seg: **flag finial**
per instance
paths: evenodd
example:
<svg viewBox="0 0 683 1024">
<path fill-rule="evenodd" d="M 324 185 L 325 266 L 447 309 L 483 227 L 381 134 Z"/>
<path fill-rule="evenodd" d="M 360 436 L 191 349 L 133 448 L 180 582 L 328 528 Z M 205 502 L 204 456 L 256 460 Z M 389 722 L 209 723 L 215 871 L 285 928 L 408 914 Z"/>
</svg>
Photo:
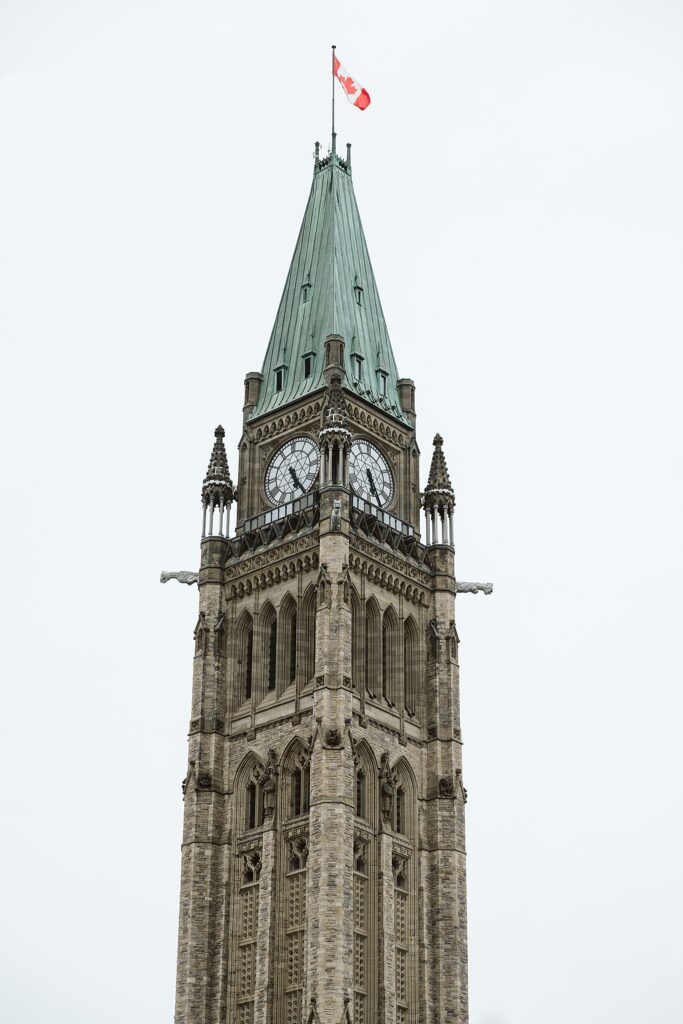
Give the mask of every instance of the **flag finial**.
<svg viewBox="0 0 683 1024">
<path fill-rule="evenodd" d="M 332 49 L 332 127 L 331 140 L 332 146 L 331 150 L 334 155 L 336 152 L 336 142 L 335 119 L 335 95 L 336 61 L 335 57 L 336 45 L 332 44 L 331 51 Z"/>
</svg>

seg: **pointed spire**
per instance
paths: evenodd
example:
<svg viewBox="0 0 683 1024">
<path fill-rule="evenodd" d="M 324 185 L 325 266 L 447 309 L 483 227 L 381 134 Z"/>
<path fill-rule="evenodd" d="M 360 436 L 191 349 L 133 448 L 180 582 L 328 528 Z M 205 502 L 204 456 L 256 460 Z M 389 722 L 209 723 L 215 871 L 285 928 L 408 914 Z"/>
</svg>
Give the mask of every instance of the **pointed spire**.
<svg viewBox="0 0 683 1024">
<path fill-rule="evenodd" d="M 206 475 L 203 482 L 202 493 L 202 502 L 207 505 L 213 500 L 215 506 L 220 504 L 221 498 L 226 503 L 233 500 L 234 494 L 234 489 L 229 470 L 224 442 L 225 432 L 222 426 L 218 425 L 214 432 L 215 439 Z"/>
<path fill-rule="evenodd" d="M 209 535 L 213 535 L 214 515 L 214 509 L 219 509 L 219 535 L 223 535 L 223 512 L 227 510 L 226 530 L 229 535 L 229 508 L 235 496 L 234 486 L 230 476 L 224 441 L 225 433 L 223 426 L 218 425 L 214 432 L 215 439 L 206 475 L 203 482 L 202 491 L 202 502 L 204 513 L 203 531 L 202 536 L 206 536 L 207 516 L 207 509 L 210 510 L 209 521 Z"/>
<path fill-rule="evenodd" d="M 437 433 L 433 441 L 434 449 L 429 474 L 427 487 L 425 491 L 425 497 L 428 493 L 436 491 L 450 494 L 454 499 L 454 494 L 443 450 L 443 439 L 441 435 Z"/>
<path fill-rule="evenodd" d="M 325 388 L 325 340 L 330 335 L 338 335 L 346 342 L 343 389 L 378 407 L 401 423 L 409 423 L 398 393 L 398 374 L 355 196 L 349 163 L 350 149 L 345 160 L 335 153 L 322 156 L 316 143 L 312 187 L 263 364 L 263 383 L 255 406 L 247 417 L 251 421 Z"/>
<path fill-rule="evenodd" d="M 453 511 L 455 504 L 455 498 L 443 450 L 443 439 L 438 432 L 433 441 L 434 449 L 426 488 L 423 494 L 423 505 L 426 516 L 426 546 L 439 543 L 453 547 Z M 438 539 L 438 526 L 440 522 L 441 528 L 441 540 Z"/>
</svg>

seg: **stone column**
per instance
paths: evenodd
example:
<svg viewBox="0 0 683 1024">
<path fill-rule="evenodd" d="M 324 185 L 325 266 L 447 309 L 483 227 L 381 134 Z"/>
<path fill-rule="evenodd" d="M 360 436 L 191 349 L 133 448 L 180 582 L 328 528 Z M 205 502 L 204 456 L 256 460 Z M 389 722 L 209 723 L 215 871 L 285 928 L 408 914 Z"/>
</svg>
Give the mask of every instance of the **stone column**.
<svg viewBox="0 0 683 1024">
<path fill-rule="evenodd" d="M 346 566 L 348 561 L 348 491 L 328 486 L 321 494 L 320 557 L 321 566 L 318 595 L 314 713 L 316 732 L 311 764 L 311 794 L 308 885 L 307 972 L 304 1005 L 309 1007 L 311 997 L 316 997 L 320 1021 L 337 1023 L 342 1018 L 345 998 L 353 995 L 353 845 L 355 770 L 348 731 L 352 716 L 351 665 L 351 608 Z M 335 498 L 342 501 L 341 527 L 333 528 L 331 513 Z"/>
<path fill-rule="evenodd" d="M 395 1024 L 396 1020 L 394 914 L 394 881 L 392 865 L 393 845 L 391 833 L 383 830 L 378 840 L 378 1024 Z"/>
<path fill-rule="evenodd" d="M 431 548 L 430 559 L 434 583 L 431 616 L 437 627 L 438 647 L 436 662 L 430 665 L 428 684 L 429 700 L 427 712 L 426 799 L 424 809 L 419 871 L 424 891 L 424 914 L 420 939 L 426 951 L 426 1020 L 451 1020 L 455 1024 L 467 1024 L 467 938 L 466 933 L 464 800 L 459 713 L 459 676 L 451 641 L 455 610 L 454 600 L 455 590 L 454 557 L 451 547 Z"/>
<path fill-rule="evenodd" d="M 184 785 L 185 795 L 175 1016 L 176 1024 L 204 1024 L 210 1020 L 210 1008 L 215 1000 L 220 978 L 213 968 L 217 943 L 222 942 L 221 913 L 223 898 L 222 875 L 225 802 L 223 782 L 223 722 L 215 712 L 224 705 L 219 690 L 224 681 L 220 656 L 217 650 L 215 629 L 223 613 L 222 570 L 226 542 L 218 538 L 207 538 L 202 543 L 199 582 L 200 624 L 196 643 L 189 742 L 188 770 Z"/>
</svg>

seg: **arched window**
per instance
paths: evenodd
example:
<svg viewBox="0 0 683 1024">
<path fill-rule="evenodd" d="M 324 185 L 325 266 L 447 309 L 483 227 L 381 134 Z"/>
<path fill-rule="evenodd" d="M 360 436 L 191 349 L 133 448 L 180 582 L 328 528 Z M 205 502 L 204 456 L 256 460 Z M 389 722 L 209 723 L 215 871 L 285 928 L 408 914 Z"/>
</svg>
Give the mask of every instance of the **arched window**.
<svg viewBox="0 0 683 1024">
<path fill-rule="evenodd" d="M 394 609 L 390 606 L 385 612 L 382 621 L 382 695 L 391 707 L 398 705 L 401 698 L 398 692 L 401 687 L 401 682 L 398 678 L 398 652 L 397 648 L 399 624 Z"/>
<path fill-rule="evenodd" d="M 413 716 L 417 713 L 418 691 L 418 663 L 417 644 L 418 632 L 414 620 L 409 616 L 404 622 L 404 667 L 405 689 L 405 708 L 408 715 Z"/>
<path fill-rule="evenodd" d="M 417 880 L 416 848 L 417 828 L 417 793 L 415 777 L 405 756 L 394 765 L 397 782 L 394 804 L 394 828 L 403 838 L 401 851 L 393 850 L 392 865 L 394 885 L 395 990 L 397 1021 L 408 1021 L 416 1019 L 417 1009 L 417 983 L 415 967 L 417 923 L 417 906 L 416 902 Z"/>
<path fill-rule="evenodd" d="M 259 682 L 265 692 L 258 693 L 259 699 L 275 691 L 277 683 L 277 618 L 275 609 L 271 603 L 267 602 L 261 609 L 259 631 L 261 638 L 259 648 L 262 668 Z"/>
<path fill-rule="evenodd" d="M 277 648 L 277 623 L 275 619 L 270 625 L 269 630 L 268 663 L 268 690 L 271 691 L 276 689 Z"/>
<path fill-rule="evenodd" d="M 310 768 L 308 763 L 298 765 L 293 771 L 291 777 L 291 816 L 296 817 L 308 813 L 310 805 Z"/>
<path fill-rule="evenodd" d="M 351 623 L 352 643 L 351 647 L 352 665 L 352 686 L 355 691 L 360 694 L 364 692 L 365 676 L 366 623 L 360 599 L 355 589 L 351 586 Z"/>
<path fill-rule="evenodd" d="M 278 613 L 277 640 L 277 658 L 276 687 L 278 694 L 294 683 L 297 677 L 297 637 L 298 623 L 296 602 L 291 593 L 285 595 L 280 605 Z"/>
<path fill-rule="evenodd" d="M 378 958 L 375 953 L 379 945 L 378 927 L 380 920 L 378 905 L 376 830 L 378 822 L 378 783 L 377 764 L 372 750 L 364 739 L 354 745 L 354 757 L 356 777 L 355 809 L 357 821 L 354 830 L 353 863 L 353 992 L 353 1021 L 370 1022 L 378 1019 Z"/>
<path fill-rule="evenodd" d="M 237 673 L 236 688 L 238 695 L 237 703 L 240 704 L 244 701 L 250 699 L 252 695 L 253 673 L 253 621 L 251 615 L 245 611 L 239 619 L 236 631 L 236 651 Z"/>
<path fill-rule="evenodd" d="M 248 754 L 240 766 L 235 778 L 235 791 L 237 799 L 236 814 L 236 822 L 238 830 L 246 831 L 262 827 L 264 820 L 264 813 L 263 782 L 267 775 L 263 765 L 253 754 Z"/>
<path fill-rule="evenodd" d="M 375 696 L 382 684 L 382 619 L 379 607 L 375 599 L 370 597 L 365 606 L 365 642 L 364 646 L 365 666 L 365 685 L 371 697 Z"/>
<path fill-rule="evenodd" d="M 309 683 L 313 678 L 315 674 L 316 644 L 316 615 L 317 607 L 315 586 L 312 585 L 305 594 L 302 607 L 302 651 L 301 680 L 303 685 Z"/>
<path fill-rule="evenodd" d="M 296 678 L 297 654 L 297 617 L 296 612 L 291 616 L 289 627 L 289 655 L 288 678 L 288 683 L 291 684 L 295 682 Z"/>
<path fill-rule="evenodd" d="M 243 672 L 244 684 L 244 693 L 245 699 L 250 699 L 252 694 L 253 666 L 253 624 L 250 623 L 246 636 L 245 660 Z"/>
</svg>

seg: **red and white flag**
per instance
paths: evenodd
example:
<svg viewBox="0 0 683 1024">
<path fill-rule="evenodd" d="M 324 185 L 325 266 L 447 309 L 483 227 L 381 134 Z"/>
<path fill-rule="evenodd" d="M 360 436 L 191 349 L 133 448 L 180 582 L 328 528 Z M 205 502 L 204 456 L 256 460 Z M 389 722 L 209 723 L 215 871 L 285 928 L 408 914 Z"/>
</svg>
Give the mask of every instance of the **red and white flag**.
<svg viewBox="0 0 683 1024">
<path fill-rule="evenodd" d="M 341 64 L 335 53 L 333 61 L 333 72 L 340 83 L 349 101 L 360 110 L 364 110 L 369 106 L 371 101 L 369 93 L 349 73 Z"/>
</svg>

